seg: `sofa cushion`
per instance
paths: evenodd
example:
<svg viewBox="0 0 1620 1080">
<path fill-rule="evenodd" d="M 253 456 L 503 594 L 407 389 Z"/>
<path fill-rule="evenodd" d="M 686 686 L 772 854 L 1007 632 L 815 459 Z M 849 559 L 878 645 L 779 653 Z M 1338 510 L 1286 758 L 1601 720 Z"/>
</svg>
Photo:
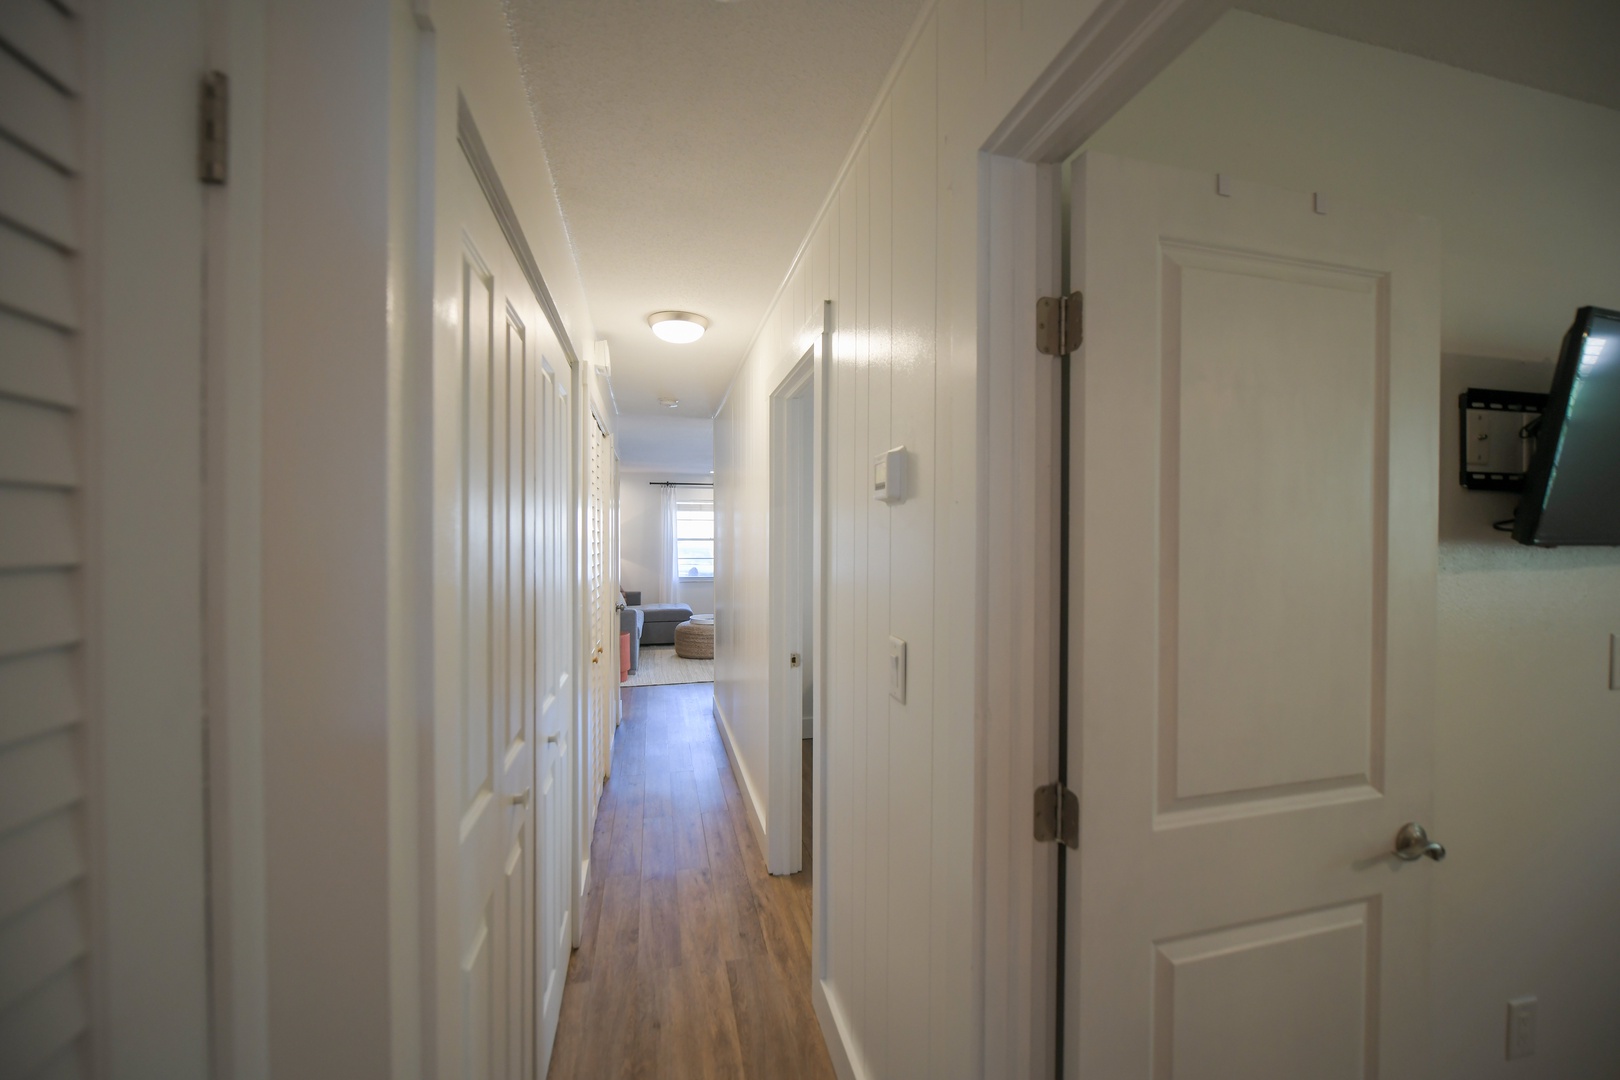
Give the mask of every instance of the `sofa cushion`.
<svg viewBox="0 0 1620 1080">
<path fill-rule="evenodd" d="M 647 604 L 640 607 L 643 614 L 645 623 L 682 622 L 690 619 L 693 613 L 692 608 L 686 604 Z"/>
</svg>

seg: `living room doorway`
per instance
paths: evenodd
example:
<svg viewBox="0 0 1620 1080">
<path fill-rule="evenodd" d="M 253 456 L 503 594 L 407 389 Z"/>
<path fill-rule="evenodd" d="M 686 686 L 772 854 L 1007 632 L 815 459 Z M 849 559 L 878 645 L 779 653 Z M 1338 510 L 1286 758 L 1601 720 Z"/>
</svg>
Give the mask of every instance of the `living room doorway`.
<svg viewBox="0 0 1620 1080">
<path fill-rule="evenodd" d="M 714 519 L 713 488 L 708 473 L 677 474 L 626 470 L 620 496 L 621 594 L 621 687 L 698 683 L 712 683 L 714 676 Z"/>
</svg>

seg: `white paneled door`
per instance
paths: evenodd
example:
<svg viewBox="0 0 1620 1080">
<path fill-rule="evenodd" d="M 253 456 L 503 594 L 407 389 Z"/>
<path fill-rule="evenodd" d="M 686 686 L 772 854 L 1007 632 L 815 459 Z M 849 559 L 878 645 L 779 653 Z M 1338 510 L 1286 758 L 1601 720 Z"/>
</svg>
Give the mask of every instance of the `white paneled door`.
<svg viewBox="0 0 1620 1080">
<path fill-rule="evenodd" d="M 560 375 L 568 366 L 533 288 L 472 169 L 462 164 L 457 195 L 461 218 L 460 335 L 451 381 L 459 390 L 435 401 L 443 431 L 453 432 L 454 457 L 439 474 L 455 503 L 459 534 L 444 550 L 454 601 L 440 612 L 439 641 L 458 677 L 459 701 L 442 748 L 457 759 L 455 836 L 458 885 L 454 919 L 459 980 L 460 1077 L 527 1080 L 543 1070 L 556 1025 L 568 952 L 569 806 L 567 795 L 569 612 L 567 581 L 569 501 L 568 408 Z"/>
<path fill-rule="evenodd" d="M 1069 865 L 1067 1075 L 1103 1080 L 1336 1080 L 1426 1077 L 1429 884 L 1444 865 L 1390 854 L 1403 823 L 1431 824 L 1430 713 L 1433 683 L 1439 331 L 1438 230 L 1434 223 L 1231 181 L 1096 154 L 1075 163 L 1072 279 L 1085 296 L 1084 348 L 1074 356 L 1071 776 L 1080 798 L 1080 848 Z"/>
</svg>

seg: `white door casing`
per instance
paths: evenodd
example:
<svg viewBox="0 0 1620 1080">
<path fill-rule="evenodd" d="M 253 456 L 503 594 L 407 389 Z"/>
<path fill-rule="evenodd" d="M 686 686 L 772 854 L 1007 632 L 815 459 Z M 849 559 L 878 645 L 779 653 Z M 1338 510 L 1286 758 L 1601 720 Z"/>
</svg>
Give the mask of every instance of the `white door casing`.
<svg viewBox="0 0 1620 1080">
<path fill-rule="evenodd" d="M 773 392 L 770 405 L 771 439 L 771 504 L 769 546 L 771 604 L 769 663 L 770 699 L 769 736 L 773 751 L 766 856 L 768 872 L 778 875 L 798 873 L 802 868 L 803 725 L 807 710 L 814 716 L 814 689 L 802 657 L 813 652 L 813 630 L 806 641 L 805 624 L 813 621 L 814 591 L 811 562 L 814 557 L 813 456 L 815 354 L 812 346 Z"/>
<path fill-rule="evenodd" d="M 556 1032 L 572 940 L 572 816 L 569 754 L 573 748 L 572 674 L 574 617 L 570 568 L 572 426 L 567 384 L 569 366 L 548 327 L 541 337 L 536 474 L 541 527 L 536 561 L 539 579 L 534 658 L 539 667 L 536 792 L 538 853 L 536 891 L 538 921 L 537 988 L 539 1071 L 545 1073 Z"/>
<path fill-rule="evenodd" d="M 1067 1076 L 1095 1078 L 1418 1078 L 1426 1075 L 1429 881 L 1443 867 L 1389 856 L 1397 828 L 1431 813 L 1430 711 L 1433 689 L 1439 323 L 1438 228 L 1429 220 L 1338 205 L 1317 214 L 1311 197 L 1234 181 L 1219 195 L 1214 177 L 1088 153 L 1074 163 L 1071 286 L 1085 293 L 1085 345 L 1074 357 L 1071 781 L 1081 800 L 1079 857 L 1069 859 Z"/>
<path fill-rule="evenodd" d="M 608 445 L 605 433 L 594 415 L 586 431 L 589 472 L 586 600 L 589 632 L 588 644 L 591 664 L 587 679 L 587 716 L 590 730 L 588 788 L 589 820 L 594 824 L 603 784 L 610 768 L 612 731 L 610 710 L 607 700 L 611 688 L 606 679 L 609 665 L 617 672 L 616 635 L 614 656 L 607 656 L 607 613 L 613 609 L 607 598 L 606 554 Z"/>
<path fill-rule="evenodd" d="M 600 632 L 604 650 L 599 675 L 601 681 L 605 758 L 603 765 L 604 779 L 611 774 L 612 748 L 616 732 L 618 715 L 619 657 L 617 619 L 617 593 L 616 576 L 613 569 L 613 542 L 616 456 L 612 436 L 604 429 L 599 429 L 599 438 L 602 461 L 601 493 L 602 515 L 602 581 L 600 615 Z"/>
</svg>

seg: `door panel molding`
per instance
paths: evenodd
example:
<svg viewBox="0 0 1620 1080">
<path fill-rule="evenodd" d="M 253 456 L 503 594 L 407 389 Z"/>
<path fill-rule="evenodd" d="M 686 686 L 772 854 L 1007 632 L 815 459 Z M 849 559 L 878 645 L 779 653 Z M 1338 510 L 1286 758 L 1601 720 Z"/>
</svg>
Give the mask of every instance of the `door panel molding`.
<svg viewBox="0 0 1620 1080">
<path fill-rule="evenodd" d="M 1071 448 L 1074 495 L 1086 505 L 1074 532 L 1072 684 L 1081 688 L 1072 713 L 1071 770 L 1081 803 L 1079 856 L 1069 866 L 1067 1030 L 1074 1039 L 1078 1075 L 1150 1075 L 1169 1078 L 1405 1075 L 1426 1066 L 1429 874 L 1394 865 L 1391 839 L 1404 821 L 1428 820 L 1433 792 L 1428 762 L 1434 640 L 1440 246 L 1434 223 L 1395 212 L 1344 206 L 1320 216 L 1308 196 L 1247 183 L 1223 197 L 1207 175 L 1090 152 L 1074 162 L 1071 285 L 1085 291 L 1087 322 L 1073 399 L 1080 437 Z M 1251 1008 L 1283 1020 L 1252 1023 Z"/>
</svg>

